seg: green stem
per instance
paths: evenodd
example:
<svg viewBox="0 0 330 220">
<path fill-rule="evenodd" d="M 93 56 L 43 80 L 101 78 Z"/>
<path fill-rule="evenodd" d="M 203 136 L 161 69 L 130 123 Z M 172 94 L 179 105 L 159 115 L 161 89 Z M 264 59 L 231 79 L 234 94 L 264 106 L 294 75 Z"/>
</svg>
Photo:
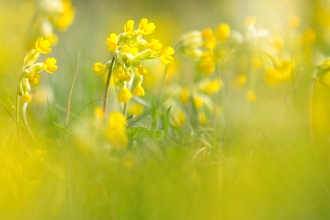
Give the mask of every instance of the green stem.
<svg viewBox="0 0 330 220">
<path fill-rule="evenodd" d="M 123 113 L 125 118 L 126 118 L 127 112 L 128 100 L 124 105 Z"/>
<path fill-rule="evenodd" d="M 310 128 L 312 136 L 314 135 L 313 122 L 313 97 L 314 87 L 315 79 L 313 79 L 310 84 L 309 93 L 309 97 L 310 113 Z"/>
<path fill-rule="evenodd" d="M 103 104 L 103 112 L 106 117 L 107 109 L 107 103 L 109 90 L 111 77 L 113 68 L 114 67 L 115 59 L 115 55 L 114 55 L 111 62 L 108 74 L 106 85 L 104 97 Z"/>
<path fill-rule="evenodd" d="M 34 139 L 33 135 L 28 123 L 26 115 L 26 110 L 28 103 L 24 103 L 23 106 L 23 110 L 22 114 L 23 112 L 23 117 L 24 123 L 29 133 L 33 138 Z"/>
</svg>

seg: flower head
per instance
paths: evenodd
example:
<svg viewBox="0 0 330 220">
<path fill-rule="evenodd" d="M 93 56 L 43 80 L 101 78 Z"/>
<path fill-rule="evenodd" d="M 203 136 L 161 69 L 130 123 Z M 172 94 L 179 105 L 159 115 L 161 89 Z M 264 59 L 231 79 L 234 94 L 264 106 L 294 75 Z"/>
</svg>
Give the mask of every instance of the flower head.
<svg viewBox="0 0 330 220">
<path fill-rule="evenodd" d="M 51 74 L 59 68 L 56 66 L 56 62 L 57 62 L 55 58 L 46 58 L 45 62 L 44 60 L 43 66 L 44 70 Z"/>
<path fill-rule="evenodd" d="M 133 94 L 138 97 L 146 95 L 145 94 L 145 92 L 142 86 L 141 85 L 137 85 L 133 91 Z"/>
<path fill-rule="evenodd" d="M 171 47 L 167 47 L 165 48 L 161 51 L 159 56 L 160 58 L 163 62 L 164 63 L 167 65 L 173 62 L 173 58 L 172 56 L 174 53 L 174 49 Z"/>
<path fill-rule="evenodd" d="M 148 20 L 146 18 L 142 18 L 144 19 L 141 19 L 139 26 L 140 33 L 144 35 L 147 35 L 153 33 L 155 29 L 155 27 L 154 23 L 148 23 Z"/>
<path fill-rule="evenodd" d="M 98 63 L 94 63 L 94 67 L 93 69 L 97 76 L 99 76 L 103 74 L 106 69 L 106 66 L 101 63 L 97 62 Z"/>
<path fill-rule="evenodd" d="M 124 88 L 121 89 L 118 94 L 118 98 L 119 102 L 125 103 L 132 98 L 132 94 L 131 93 L 129 89 L 128 91 L 128 89 L 124 87 Z"/>
<path fill-rule="evenodd" d="M 116 50 L 117 44 L 117 38 L 118 38 L 117 34 L 113 33 L 111 33 L 109 38 L 106 39 L 106 43 L 108 47 L 108 50 L 112 52 L 114 52 Z"/>
<path fill-rule="evenodd" d="M 44 40 L 41 36 L 37 41 L 36 44 L 36 48 L 37 52 L 38 52 L 42 53 L 47 54 L 51 52 L 50 43 L 48 40 Z"/>
<path fill-rule="evenodd" d="M 132 20 L 128 20 L 126 24 L 124 26 L 124 30 L 126 34 L 131 35 L 133 34 L 134 26 L 134 21 Z"/>
</svg>

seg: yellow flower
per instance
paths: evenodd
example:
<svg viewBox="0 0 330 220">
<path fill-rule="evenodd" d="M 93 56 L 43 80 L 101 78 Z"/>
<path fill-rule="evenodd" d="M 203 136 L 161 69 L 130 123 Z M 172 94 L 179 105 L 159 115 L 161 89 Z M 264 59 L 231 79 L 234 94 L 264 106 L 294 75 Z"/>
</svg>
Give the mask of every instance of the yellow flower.
<svg viewBox="0 0 330 220">
<path fill-rule="evenodd" d="M 125 76 L 125 71 L 121 68 L 123 67 L 119 67 L 118 69 L 114 71 L 114 74 L 117 79 L 123 79 Z"/>
<path fill-rule="evenodd" d="M 162 44 L 158 42 L 160 41 L 158 40 L 152 39 L 149 43 L 148 45 L 151 50 L 157 51 L 161 49 L 162 48 Z"/>
<path fill-rule="evenodd" d="M 189 102 L 190 96 L 190 90 L 187 88 L 183 88 L 179 96 L 181 101 L 183 104 L 187 104 Z"/>
<path fill-rule="evenodd" d="M 125 46 L 125 47 L 121 52 L 125 53 L 129 53 L 135 56 L 136 56 L 138 52 L 138 48 L 130 47 L 129 46 Z"/>
<path fill-rule="evenodd" d="M 221 80 L 215 80 L 211 82 L 205 86 L 203 90 L 205 93 L 212 94 L 218 91 L 222 88 L 223 84 Z"/>
<path fill-rule="evenodd" d="M 117 38 L 118 38 L 117 34 L 113 33 L 111 33 L 109 38 L 106 39 L 106 45 L 108 46 L 108 50 L 112 52 L 114 52 L 116 50 L 117 44 Z"/>
<path fill-rule="evenodd" d="M 128 139 L 126 131 L 126 119 L 124 115 L 118 112 L 111 112 L 109 116 L 109 122 L 108 126 L 106 130 L 106 134 L 105 134 L 111 145 L 114 149 L 118 150 L 122 150 L 126 148 L 128 143 Z"/>
<path fill-rule="evenodd" d="M 228 37 L 230 34 L 230 26 L 228 24 L 222 23 L 224 24 L 221 24 L 217 27 L 216 32 L 216 36 L 219 41 L 226 41 Z"/>
<path fill-rule="evenodd" d="M 134 116 L 141 114 L 144 110 L 143 106 L 137 103 L 133 103 L 129 105 L 129 109 L 128 111 L 130 115 L 136 115 Z"/>
<path fill-rule="evenodd" d="M 281 80 L 281 75 L 280 71 L 276 70 L 278 69 L 273 68 L 269 68 L 266 72 L 266 82 L 271 85 L 273 85 L 279 83 Z"/>
<path fill-rule="evenodd" d="M 202 57 L 202 58 L 198 64 L 199 67 L 204 74 L 208 76 L 212 74 L 214 72 L 215 68 L 215 62 L 213 58 L 212 53 L 208 52 L 205 52 Z"/>
<path fill-rule="evenodd" d="M 94 67 L 93 69 L 97 76 L 99 76 L 103 74 L 106 68 L 106 66 L 101 63 L 97 62 L 98 63 L 94 63 Z"/>
<path fill-rule="evenodd" d="M 51 52 L 50 43 L 48 40 L 43 40 L 43 38 L 41 37 L 37 40 L 36 45 L 36 50 L 41 53 L 47 54 Z"/>
<path fill-rule="evenodd" d="M 142 66 L 139 66 L 138 68 L 138 72 L 140 75 L 144 75 L 148 73 L 146 72 L 148 72 L 146 68 Z"/>
<path fill-rule="evenodd" d="M 203 105 L 203 99 L 201 97 L 197 96 L 193 98 L 195 108 L 196 107 L 197 108 L 201 108 Z"/>
<path fill-rule="evenodd" d="M 29 74 L 28 77 L 28 81 L 31 86 L 36 85 L 38 85 L 40 83 L 41 75 L 37 73 L 33 72 Z"/>
<path fill-rule="evenodd" d="M 155 29 L 155 27 L 154 23 L 148 23 L 148 20 L 144 18 L 145 19 L 141 19 L 139 26 L 140 33 L 144 35 L 147 35 L 153 33 Z"/>
<path fill-rule="evenodd" d="M 99 107 L 96 107 L 94 111 L 95 117 L 99 120 L 101 120 L 105 119 L 105 115 L 103 109 L 104 108 L 97 106 Z"/>
<path fill-rule="evenodd" d="M 167 65 L 173 62 L 173 58 L 172 56 L 174 53 L 174 49 L 171 47 L 167 47 L 165 48 L 160 52 L 159 56 L 160 58 L 163 62 L 164 63 Z"/>
<path fill-rule="evenodd" d="M 133 91 L 133 94 L 138 97 L 144 96 L 145 94 L 145 92 L 142 86 L 141 85 L 137 85 Z"/>
<path fill-rule="evenodd" d="M 300 22 L 300 18 L 296 15 L 290 15 L 290 23 L 289 23 L 291 28 L 295 28 L 299 26 Z"/>
<path fill-rule="evenodd" d="M 236 89 L 241 89 L 246 83 L 247 79 L 246 75 L 245 75 L 242 74 L 237 76 L 233 79 L 232 83 L 232 87 Z"/>
<path fill-rule="evenodd" d="M 207 122 L 206 115 L 203 113 L 199 113 L 198 117 L 199 115 L 199 121 L 201 125 L 205 125 Z"/>
<path fill-rule="evenodd" d="M 206 29 L 202 31 L 202 35 L 205 39 L 204 42 L 204 46 L 210 49 L 213 49 L 215 47 L 216 43 L 216 38 L 213 33 L 213 31 L 209 28 Z"/>
<path fill-rule="evenodd" d="M 46 58 L 46 59 L 43 64 L 43 69 L 49 73 L 51 74 L 59 68 L 56 66 L 56 62 L 57 62 L 55 58 Z"/>
<path fill-rule="evenodd" d="M 23 102 L 26 103 L 30 103 L 32 100 L 31 96 L 27 93 L 24 93 L 24 95 L 22 97 Z"/>
<path fill-rule="evenodd" d="M 252 25 L 250 24 L 255 24 L 256 22 L 256 18 L 254 17 L 248 17 L 245 21 L 245 25 L 248 26 Z"/>
<path fill-rule="evenodd" d="M 257 98 L 255 92 L 251 90 L 250 89 L 247 93 L 247 97 L 248 101 L 252 103 L 256 101 Z"/>
<path fill-rule="evenodd" d="M 316 38 L 316 34 L 314 30 L 310 28 L 308 28 L 303 34 L 302 41 L 307 44 L 311 44 L 315 42 Z"/>
<path fill-rule="evenodd" d="M 124 26 L 124 30 L 128 35 L 132 35 L 132 33 L 134 29 L 134 21 L 132 20 L 128 20 L 126 24 Z"/>
<path fill-rule="evenodd" d="M 274 36 L 273 39 L 273 40 L 272 44 L 275 49 L 279 51 L 281 51 L 283 49 L 284 43 L 283 39 L 282 38 L 278 36 Z"/>
<path fill-rule="evenodd" d="M 132 98 L 132 94 L 131 93 L 129 89 L 128 91 L 128 89 L 124 87 L 124 88 L 121 89 L 118 94 L 118 98 L 119 102 L 125 103 Z"/>
<path fill-rule="evenodd" d="M 48 40 L 50 43 L 50 45 L 56 45 L 58 41 L 58 37 L 54 34 L 50 34 L 50 35 L 45 36 L 45 40 Z"/>
<path fill-rule="evenodd" d="M 254 58 L 253 60 L 252 58 L 252 63 L 255 68 L 259 68 L 261 66 L 261 62 L 258 58 Z"/>
<path fill-rule="evenodd" d="M 64 6 L 64 10 L 60 15 L 60 16 L 55 18 L 55 22 L 54 23 L 57 28 L 61 31 L 65 31 L 67 28 L 72 22 L 74 17 L 75 11 L 72 6 L 70 2 L 69 1 L 65 1 L 63 2 Z"/>
<path fill-rule="evenodd" d="M 186 114 L 185 116 L 184 112 L 181 111 L 177 113 L 172 121 L 173 125 L 179 127 L 183 125 L 185 123 L 186 119 Z"/>
</svg>

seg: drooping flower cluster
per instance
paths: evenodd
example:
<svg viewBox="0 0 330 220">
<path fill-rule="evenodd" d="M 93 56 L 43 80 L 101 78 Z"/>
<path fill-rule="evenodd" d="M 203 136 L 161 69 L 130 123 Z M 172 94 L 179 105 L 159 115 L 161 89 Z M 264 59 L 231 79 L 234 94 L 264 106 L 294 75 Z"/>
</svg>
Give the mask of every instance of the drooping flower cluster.
<svg viewBox="0 0 330 220">
<path fill-rule="evenodd" d="M 38 12 L 35 22 L 35 27 L 37 28 L 36 32 L 37 36 L 42 36 L 46 39 L 53 45 L 57 44 L 58 38 L 54 31 L 54 27 L 60 31 L 65 31 L 72 22 L 75 14 L 75 10 L 72 5 L 70 0 L 39 0 L 37 5 L 39 14 Z"/>
<path fill-rule="evenodd" d="M 43 63 L 35 63 L 41 54 L 47 54 L 51 52 L 50 43 L 48 40 L 44 40 L 41 36 L 35 44 L 35 48 L 33 49 L 25 56 L 24 61 L 23 68 L 20 75 L 18 87 L 18 95 L 21 96 L 24 103 L 27 103 L 33 101 L 29 93 L 31 86 L 39 85 L 41 78 L 40 72 L 45 71 L 51 74 L 58 69 L 56 62 L 57 62 L 55 58 L 46 58 Z"/>
<path fill-rule="evenodd" d="M 113 58 L 114 62 L 110 61 L 105 64 L 99 63 L 101 62 L 94 63 L 94 71 L 98 77 L 108 70 L 114 73 L 115 84 L 121 88 L 118 94 L 118 100 L 123 103 L 125 103 L 132 98 L 131 88 L 135 80 L 135 87 L 132 92 L 136 96 L 144 96 L 145 92 L 142 86 L 143 78 L 147 73 L 147 69 L 141 65 L 140 61 L 153 59 L 159 57 L 165 65 L 170 64 L 173 60 L 174 49 L 171 47 L 163 47 L 159 40 L 153 39 L 148 42 L 142 37 L 145 35 L 149 35 L 155 31 L 155 27 L 154 23 L 149 23 L 147 19 L 144 18 L 140 21 L 138 29 L 134 29 L 134 20 L 128 20 L 124 27 L 124 32 L 118 35 L 114 33 L 109 34 L 111 35 L 106 40 L 106 45 L 108 46 L 108 50 L 114 53 Z"/>
</svg>

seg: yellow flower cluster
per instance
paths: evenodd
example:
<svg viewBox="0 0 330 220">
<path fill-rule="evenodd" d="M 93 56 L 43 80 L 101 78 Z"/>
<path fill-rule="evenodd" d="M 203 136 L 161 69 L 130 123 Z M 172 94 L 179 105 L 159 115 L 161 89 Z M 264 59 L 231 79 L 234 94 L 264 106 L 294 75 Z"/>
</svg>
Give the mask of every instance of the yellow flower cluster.
<svg viewBox="0 0 330 220">
<path fill-rule="evenodd" d="M 124 32 L 118 35 L 112 32 L 105 42 L 109 51 L 114 52 L 113 61 L 115 62 L 109 61 L 106 65 L 99 62 L 94 63 L 94 71 L 98 77 L 108 70 L 114 73 L 115 84 L 121 88 L 118 94 L 118 100 L 123 103 L 125 103 L 132 98 L 131 88 L 134 80 L 135 82 L 135 87 L 132 92 L 136 96 L 144 96 L 145 92 L 142 86 L 143 78 L 147 73 L 147 69 L 140 64 L 140 61 L 153 59 L 159 57 L 163 63 L 167 65 L 173 62 L 174 49 L 171 47 L 163 47 L 159 40 L 153 39 L 148 42 L 142 38 L 145 35 L 149 35 L 155 31 L 155 27 L 154 23 L 150 23 L 145 17 L 139 23 L 138 29 L 134 29 L 134 20 L 128 20 L 124 26 Z"/>
<path fill-rule="evenodd" d="M 20 77 L 18 87 L 18 95 L 22 97 L 23 102 L 27 103 L 33 101 L 29 93 L 31 86 L 39 85 L 41 77 L 39 73 L 43 71 L 43 70 L 51 74 L 58 69 L 56 62 L 57 62 L 55 58 L 46 58 L 43 63 L 35 63 L 39 57 L 41 53 L 43 54 L 47 54 L 51 52 L 50 43 L 48 40 L 44 40 L 41 36 L 35 44 L 35 49 L 33 49 L 25 56 L 24 61 L 23 68 Z"/>
<path fill-rule="evenodd" d="M 41 35 L 51 43 L 51 45 L 55 45 L 58 41 L 58 37 L 54 33 L 54 27 L 61 31 L 65 31 L 72 22 L 75 14 L 75 10 L 72 5 L 70 0 L 39 0 L 38 3 L 38 7 L 40 12 L 36 20 L 36 25 L 39 30 L 36 34 Z"/>
<path fill-rule="evenodd" d="M 114 149 L 119 150 L 124 149 L 126 148 L 128 143 L 128 139 L 126 131 L 126 119 L 124 115 L 118 112 L 111 112 L 109 116 L 109 123 L 105 134 L 110 143 Z"/>
</svg>

